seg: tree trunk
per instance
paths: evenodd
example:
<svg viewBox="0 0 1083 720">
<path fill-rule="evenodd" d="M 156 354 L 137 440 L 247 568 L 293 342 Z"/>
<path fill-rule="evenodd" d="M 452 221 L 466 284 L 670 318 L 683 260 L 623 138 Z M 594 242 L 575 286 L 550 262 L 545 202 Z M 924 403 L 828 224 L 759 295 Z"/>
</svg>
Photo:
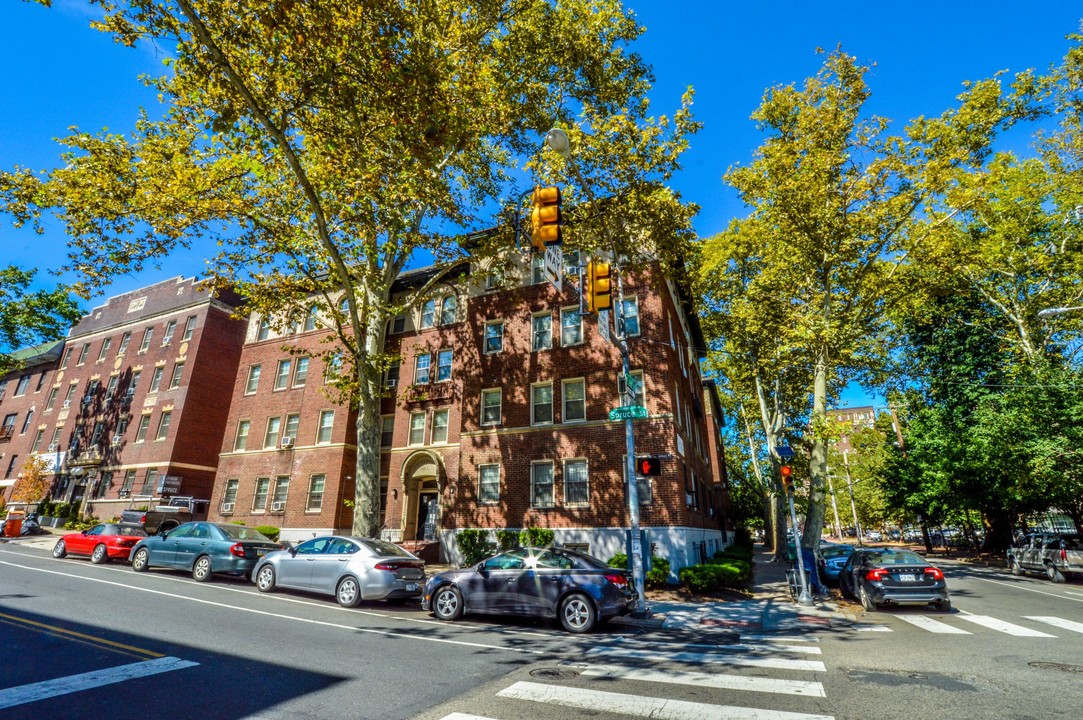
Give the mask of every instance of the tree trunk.
<svg viewBox="0 0 1083 720">
<path fill-rule="evenodd" d="M 356 359 L 355 366 L 360 390 L 356 423 L 356 446 L 355 489 L 352 532 L 356 536 L 378 538 L 382 529 L 380 525 L 380 410 L 382 389 L 382 373 L 371 360 L 380 354 L 387 317 L 383 313 L 375 311 L 376 303 L 370 303 L 367 318 L 366 336 L 363 340 L 364 356 Z"/>
<path fill-rule="evenodd" d="M 825 508 L 827 465 L 827 441 L 821 429 L 826 425 L 827 377 L 827 364 L 823 351 L 815 366 L 812 423 L 814 429 L 810 463 L 810 484 L 809 501 L 802 541 L 802 545 L 814 549 L 818 547 L 825 521 Z"/>
</svg>

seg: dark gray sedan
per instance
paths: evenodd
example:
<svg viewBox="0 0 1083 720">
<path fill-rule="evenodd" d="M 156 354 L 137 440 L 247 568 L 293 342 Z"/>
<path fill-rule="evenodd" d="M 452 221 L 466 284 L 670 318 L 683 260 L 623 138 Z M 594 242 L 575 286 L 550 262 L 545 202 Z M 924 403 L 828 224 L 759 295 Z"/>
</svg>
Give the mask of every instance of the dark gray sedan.
<svg viewBox="0 0 1083 720">
<path fill-rule="evenodd" d="M 252 579 L 262 593 L 284 588 L 334 595 L 342 607 L 354 607 L 363 600 L 406 600 L 419 597 L 425 582 L 424 564 L 422 560 L 392 543 L 369 538 L 336 536 L 323 536 L 306 541 L 295 547 L 267 554 L 256 566 Z"/>
<path fill-rule="evenodd" d="M 866 611 L 874 611 L 879 605 L 898 604 L 933 604 L 941 611 L 950 612 L 952 606 L 943 572 L 912 551 L 892 548 L 862 548 L 852 553 L 839 574 L 840 589 L 843 595 L 858 599 Z"/>
</svg>

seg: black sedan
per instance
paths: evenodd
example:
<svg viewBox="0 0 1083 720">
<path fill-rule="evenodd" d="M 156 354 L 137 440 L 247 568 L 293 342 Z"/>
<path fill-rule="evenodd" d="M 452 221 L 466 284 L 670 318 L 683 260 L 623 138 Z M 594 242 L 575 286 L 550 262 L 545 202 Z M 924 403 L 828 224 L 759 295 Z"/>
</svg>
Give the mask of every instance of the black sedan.
<svg viewBox="0 0 1083 720">
<path fill-rule="evenodd" d="M 588 633 L 597 623 L 629 612 L 637 595 L 627 571 L 612 568 L 594 557 L 564 548 L 521 548 L 495 556 L 472 566 L 435 575 L 426 583 L 422 606 L 440 620 L 457 620 L 466 612 L 486 613 L 535 617 L 558 618 L 567 632 Z"/>
<path fill-rule="evenodd" d="M 839 583 L 842 594 L 859 600 L 866 611 L 874 611 L 879 605 L 898 604 L 934 604 L 940 611 L 949 612 L 952 606 L 943 572 L 912 551 L 892 548 L 863 548 L 852 552 L 839 574 Z"/>
</svg>

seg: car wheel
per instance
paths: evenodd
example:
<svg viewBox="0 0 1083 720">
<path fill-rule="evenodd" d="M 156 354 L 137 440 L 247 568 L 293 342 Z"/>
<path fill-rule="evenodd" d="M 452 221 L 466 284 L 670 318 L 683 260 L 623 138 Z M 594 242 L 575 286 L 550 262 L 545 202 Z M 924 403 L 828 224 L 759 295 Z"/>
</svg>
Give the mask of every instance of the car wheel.
<svg viewBox="0 0 1083 720">
<path fill-rule="evenodd" d="M 255 580 L 257 587 L 260 592 L 272 592 L 275 588 L 275 573 L 274 568 L 270 565 L 265 565 L 257 572 Z"/>
<path fill-rule="evenodd" d="M 196 560 L 193 566 L 193 578 L 198 582 L 207 582 L 212 576 L 212 566 L 209 556 L 203 555 Z"/>
<path fill-rule="evenodd" d="M 1018 558 L 1013 558 L 1011 564 L 1011 573 L 1016 576 L 1020 576 L 1023 575 L 1023 570 L 1019 561 Z"/>
<path fill-rule="evenodd" d="M 149 554 L 146 548 L 140 548 L 133 556 L 131 565 L 133 570 L 137 572 L 143 572 L 147 570 L 149 566 Z"/>
<path fill-rule="evenodd" d="M 949 598 L 936 603 L 938 610 L 945 613 L 950 613 L 952 610 L 952 604 Z"/>
<path fill-rule="evenodd" d="M 1045 567 L 1046 575 L 1051 582 L 1058 583 L 1065 583 L 1065 577 L 1062 572 L 1051 563 L 1047 563 Z"/>
<path fill-rule="evenodd" d="M 103 564 L 109 560 L 106 546 L 103 544 L 98 544 L 94 549 L 90 558 L 92 563 L 99 564 Z"/>
<path fill-rule="evenodd" d="M 59 540 L 54 546 L 52 553 L 52 557 L 59 559 L 66 557 L 67 553 L 65 540 Z"/>
<path fill-rule="evenodd" d="M 840 593 L 844 598 L 849 598 L 853 596 L 849 590 L 847 582 L 844 581 L 842 575 L 840 575 L 838 581 Z"/>
<path fill-rule="evenodd" d="M 565 598 L 560 604 L 559 617 L 562 625 L 567 632 L 578 633 L 585 633 L 593 629 L 596 622 L 596 612 L 592 603 L 585 595 L 575 593 Z"/>
<path fill-rule="evenodd" d="M 450 585 L 446 585 L 439 588 L 434 594 L 432 601 L 432 611 L 435 617 L 444 621 L 454 621 L 462 616 L 464 609 L 462 595 L 458 588 Z"/>
<path fill-rule="evenodd" d="M 360 603 L 361 595 L 358 582 L 353 576 L 347 576 L 339 582 L 336 592 L 336 598 L 341 607 L 350 608 L 356 607 Z"/>
<path fill-rule="evenodd" d="M 864 610 L 868 612 L 874 612 L 877 608 L 868 592 L 864 586 L 859 586 L 858 592 L 861 604 Z"/>
</svg>

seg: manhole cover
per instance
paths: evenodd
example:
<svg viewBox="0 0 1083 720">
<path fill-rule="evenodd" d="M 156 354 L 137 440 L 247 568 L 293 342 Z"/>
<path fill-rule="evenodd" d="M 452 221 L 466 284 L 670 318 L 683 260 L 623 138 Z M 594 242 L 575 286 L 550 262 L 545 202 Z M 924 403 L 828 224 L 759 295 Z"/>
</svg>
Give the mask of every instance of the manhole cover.
<svg viewBox="0 0 1083 720">
<path fill-rule="evenodd" d="M 1052 662 L 1045 662 L 1037 661 L 1028 663 L 1029 666 L 1039 669 L 1046 669 L 1057 670 L 1062 672 L 1079 673 L 1083 673 L 1083 666 Z"/>
<path fill-rule="evenodd" d="M 571 679 L 580 676 L 580 671 L 569 668 L 539 668 L 529 672 L 532 677 L 547 679 Z"/>
</svg>

